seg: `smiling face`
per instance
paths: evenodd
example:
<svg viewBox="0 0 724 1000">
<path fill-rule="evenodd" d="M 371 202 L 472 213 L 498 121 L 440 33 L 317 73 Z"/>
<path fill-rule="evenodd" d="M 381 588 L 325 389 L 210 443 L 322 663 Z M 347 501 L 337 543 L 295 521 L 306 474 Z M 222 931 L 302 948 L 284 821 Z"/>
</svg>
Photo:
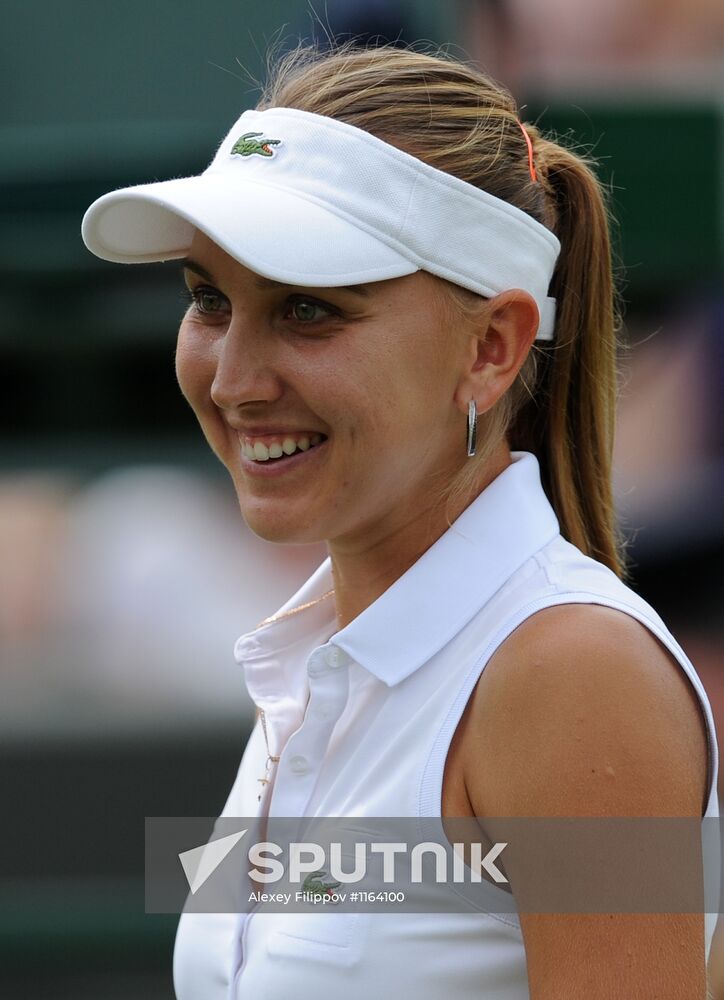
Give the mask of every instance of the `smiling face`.
<svg viewBox="0 0 724 1000">
<path fill-rule="evenodd" d="M 286 543 L 331 542 L 350 551 L 372 546 L 424 519 L 432 504 L 431 479 L 448 481 L 465 461 L 465 416 L 453 399 L 470 340 L 453 327 L 436 279 L 425 273 L 350 288 L 308 289 L 274 283 L 248 270 L 200 233 L 195 236 L 184 273 L 193 300 L 180 326 L 176 362 L 178 380 L 213 450 L 231 474 L 243 517 L 253 532 L 267 540 Z M 247 456 L 254 443 L 266 444 L 322 435 L 320 444 L 276 461 L 255 462 Z"/>
</svg>

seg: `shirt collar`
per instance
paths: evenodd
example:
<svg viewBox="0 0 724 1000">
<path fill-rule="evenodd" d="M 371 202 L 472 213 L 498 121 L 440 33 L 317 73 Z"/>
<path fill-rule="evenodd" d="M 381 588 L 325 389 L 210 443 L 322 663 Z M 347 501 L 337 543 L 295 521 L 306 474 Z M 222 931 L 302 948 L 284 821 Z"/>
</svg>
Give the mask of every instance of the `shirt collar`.
<svg viewBox="0 0 724 1000">
<path fill-rule="evenodd" d="M 239 638 L 234 653 L 239 662 L 261 650 L 270 654 L 327 625 L 331 640 L 354 660 L 388 686 L 395 685 L 413 673 L 456 636 L 519 567 L 560 532 L 557 518 L 541 486 L 538 460 L 529 452 L 512 452 L 512 463 L 491 482 L 426 552 L 374 602 L 341 630 L 335 631 L 334 603 L 331 597 L 298 613 L 267 624 Z M 317 598 L 333 587 L 331 560 L 328 556 L 301 588 L 278 610 L 277 615 Z"/>
</svg>

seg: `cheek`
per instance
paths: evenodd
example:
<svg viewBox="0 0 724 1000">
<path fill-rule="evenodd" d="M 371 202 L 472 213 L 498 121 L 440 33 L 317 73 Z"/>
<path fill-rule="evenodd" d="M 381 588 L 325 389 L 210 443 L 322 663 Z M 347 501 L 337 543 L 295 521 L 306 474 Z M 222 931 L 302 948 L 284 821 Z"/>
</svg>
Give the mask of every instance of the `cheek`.
<svg viewBox="0 0 724 1000">
<path fill-rule="evenodd" d="M 207 442 L 214 453 L 223 464 L 227 465 L 230 459 L 228 438 L 224 424 L 211 398 L 210 394 L 216 369 L 216 359 L 213 341 L 196 330 L 192 324 L 182 323 L 179 331 L 175 359 L 175 366 L 178 383 L 185 398 L 191 407 Z"/>
<path fill-rule="evenodd" d="M 394 352 L 386 361 L 383 390 L 386 394 L 386 418 L 394 424 L 399 424 L 399 432 L 408 435 L 411 428 L 418 439 L 423 428 L 426 435 L 439 430 L 447 412 L 446 402 L 452 396 L 453 384 L 450 361 L 447 350 L 439 344 L 440 338 L 436 331 L 419 327 L 413 330 L 398 330 Z"/>
<path fill-rule="evenodd" d="M 204 409 L 211 405 L 210 392 L 215 372 L 215 359 L 209 345 L 196 333 L 191 325 L 182 322 L 178 336 L 175 359 L 175 369 L 178 382 L 184 396 L 194 410 L 200 415 Z"/>
</svg>

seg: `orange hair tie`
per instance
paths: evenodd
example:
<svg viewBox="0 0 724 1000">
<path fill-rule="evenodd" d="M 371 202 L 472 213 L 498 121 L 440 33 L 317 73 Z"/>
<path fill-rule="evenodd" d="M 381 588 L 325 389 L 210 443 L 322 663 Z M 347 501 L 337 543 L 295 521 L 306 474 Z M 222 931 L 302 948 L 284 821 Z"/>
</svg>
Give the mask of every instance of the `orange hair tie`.
<svg viewBox="0 0 724 1000">
<path fill-rule="evenodd" d="M 529 169 L 531 178 L 534 183 L 538 181 L 534 163 L 533 148 L 531 139 L 526 129 L 520 120 L 516 118 L 516 121 L 522 132 L 526 142 L 528 150 Z"/>
</svg>

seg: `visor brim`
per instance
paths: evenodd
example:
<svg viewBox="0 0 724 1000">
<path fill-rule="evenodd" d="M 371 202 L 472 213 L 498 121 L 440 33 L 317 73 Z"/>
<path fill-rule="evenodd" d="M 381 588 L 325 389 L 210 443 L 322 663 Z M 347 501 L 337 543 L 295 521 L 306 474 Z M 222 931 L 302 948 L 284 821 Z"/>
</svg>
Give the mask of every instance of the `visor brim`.
<svg viewBox="0 0 724 1000">
<path fill-rule="evenodd" d="M 122 189 L 103 196 L 89 207 L 82 222 L 82 236 L 88 249 L 102 259 L 123 263 L 142 263 L 184 258 L 189 252 L 195 229 L 201 231 L 237 261 L 259 274 L 284 283 L 331 287 L 400 277 L 417 271 L 420 267 L 351 220 L 344 218 L 318 203 L 282 188 L 249 182 L 242 186 L 223 177 L 205 174 Z"/>
</svg>

